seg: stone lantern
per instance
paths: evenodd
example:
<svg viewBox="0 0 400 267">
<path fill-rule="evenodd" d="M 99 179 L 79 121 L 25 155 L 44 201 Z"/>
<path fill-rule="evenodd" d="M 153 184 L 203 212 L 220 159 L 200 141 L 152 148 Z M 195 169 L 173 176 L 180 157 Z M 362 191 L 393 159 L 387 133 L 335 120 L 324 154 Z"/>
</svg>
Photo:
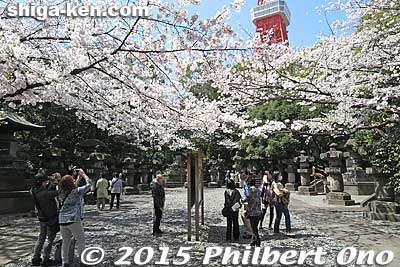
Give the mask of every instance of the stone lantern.
<svg viewBox="0 0 400 267">
<path fill-rule="evenodd" d="M 14 133 L 18 131 L 42 129 L 44 127 L 36 125 L 29 122 L 12 112 L 0 110 L 0 202 L 2 203 L 0 206 L 0 214 L 11 213 L 30 212 L 33 208 L 33 203 L 27 187 L 26 187 L 24 179 L 25 175 L 25 168 L 26 162 L 17 158 L 17 142 L 15 138 Z"/>
<path fill-rule="evenodd" d="M 301 186 L 298 187 L 298 193 L 304 195 L 317 195 L 317 193 L 314 186 L 311 186 L 311 181 L 312 165 L 315 160 L 313 156 L 307 156 L 305 151 L 303 149 L 298 157 L 294 158 L 294 162 L 298 163 L 300 168 L 296 170 L 300 174 L 301 182 Z"/>
<path fill-rule="evenodd" d="M 239 178 L 240 174 L 240 173 L 242 170 L 242 158 L 239 154 L 239 151 L 237 151 L 235 155 L 232 159 L 233 159 L 234 163 L 233 167 L 235 171 L 235 181 L 236 183 L 240 183 L 241 182 Z"/>
<path fill-rule="evenodd" d="M 349 139 L 345 145 L 346 152 L 344 152 L 343 157 L 345 158 L 346 168 L 347 172 L 343 173 L 344 190 L 354 195 L 370 195 L 374 193 L 375 187 L 375 183 L 362 167 L 364 163 L 362 157 L 358 151 L 354 147 L 355 142 L 353 139 Z"/>
<path fill-rule="evenodd" d="M 88 175 L 92 180 L 94 184 L 95 184 L 100 177 L 107 169 L 104 163 L 105 159 L 106 159 L 106 155 L 103 153 L 98 152 L 97 149 L 99 148 L 97 145 L 93 152 L 89 154 L 88 158 L 85 159 L 86 163 L 85 164 Z"/>
<path fill-rule="evenodd" d="M 217 188 L 221 187 L 222 183 L 221 174 L 222 168 L 222 164 L 223 160 L 219 157 L 221 156 L 219 154 L 217 159 L 211 159 L 210 162 L 210 182 L 208 183 L 208 187 L 213 188 Z"/>
<path fill-rule="evenodd" d="M 325 172 L 329 175 L 328 178 L 330 192 L 327 195 L 328 204 L 337 205 L 344 205 L 346 206 L 355 204 L 355 201 L 351 199 L 351 194 L 344 192 L 344 184 L 342 174 L 343 162 L 344 156 L 343 152 L 337 149 L 338 145 L 335 143 L 331 143 L 329 151 L 320 155 L 321 159 L 328 161 L 328 166 L 330 167 L 325 168 Z"/>
<path fill-rule="evenodd" d="M 140 183 L 139 182 L 136 178 L 135 180 L 136 170 L 135 165 L 137 160 L 135 159 L 133 154 L 127 154 L 129 155 L 122 160 L 123 165 L 123 169 L 122 171 L 125 176 L 126 176 L 127 180 L 127 184 L 131 186 L 135 186 Z"/>
<path fill-rule="evenodd" d="M 139 194 L 139 190 L 136 186 L 140 183 L 139 182 L 136 178 L 136 166 L 135 164 L 137 160 L 135 159 L 133 154 L 128 154 L 128 156 L 127 157 L 123 159 L 122 164 L 123 162 L 123 168 L 122 173 L 126 176 L 127 180 L 128 186 L 125 187 L 126 195 L 130 195 Z"/>
<path fill-rule="evenodd" d="M 287 166 L 288 167 L 284 170 L 287 172 L 288 176 L 288 181 L 285 186 L 285 187 L 291 191 L 295 191 L 298 189 L 298 185 L 296 182 L 296 169 L 294 165 L 294 159 L 292 160 L 288 160 L 290 159 L 284 161 L 284 162 Z"/>
<path fill-rule="evenodd" d="M 140 182 L 137 187 L 140 192 L 144 191 L 148 191 L 151 189 L 150 184 L 149 173 L 149 169 L 148 165 L 143 163 L 143 164 L 140 165 L 138 169 L 138 174 L 140 178 Z"/>
<path fill-rule="evenodd" d="M 58 172 L 59 173 L 64 173 L 66 168 L 65 167 L 63 159 L 64 153 L 65 153 L 65 149 L 60 148 L 54 145 L 55 142 L 57 142 L 57 137 L 56 137 L 52 139 L 53 140 L 49 143 L 49 147 L 43 150 L 41 154 L 38 156 L 41 160 L 41 164 L 44 169 L 46 169 L 49 174 L 52 173 Z"/>
</svg>

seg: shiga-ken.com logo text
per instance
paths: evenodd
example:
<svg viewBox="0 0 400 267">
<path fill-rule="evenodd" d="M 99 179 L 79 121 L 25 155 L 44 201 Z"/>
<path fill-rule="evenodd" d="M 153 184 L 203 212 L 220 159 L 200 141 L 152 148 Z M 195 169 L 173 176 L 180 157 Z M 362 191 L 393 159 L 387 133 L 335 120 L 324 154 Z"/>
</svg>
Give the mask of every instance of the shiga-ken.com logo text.
<svg viewBox="0 0 400 267">
<path fill-rule="evenodd" d="M 34 18 L 38 20 L 46 20 L 50 18 L 63 16 L 68 17 L 149 17 L 149 7 L 145 6 L 130 6 L 132 5 L 120 6 L 113 5 L 107 6 L 83 5 L 74 5 L 70 3 L 66 3 L 65 5 L 61 6 L 24 5 L 18 4 L 0 8 L 1 13 L 7 17 L 22 18 L 26 17 L 30 18 Z"/>
</svg>

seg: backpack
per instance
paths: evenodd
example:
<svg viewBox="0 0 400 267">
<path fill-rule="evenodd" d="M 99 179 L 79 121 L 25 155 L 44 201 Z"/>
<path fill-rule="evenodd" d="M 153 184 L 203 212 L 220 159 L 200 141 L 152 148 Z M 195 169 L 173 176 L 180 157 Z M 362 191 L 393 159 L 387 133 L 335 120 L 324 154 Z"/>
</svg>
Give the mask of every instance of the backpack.
<svg viewBox="0 0 400 267">
<path fill-rule="evenodd" d="M 281 198 L 282 202 L 284 205 L 288 205 L 290 201 L 290 192 L 287 188 L 283 188 L 282 190 L 283 194 Z"/>
</svg>

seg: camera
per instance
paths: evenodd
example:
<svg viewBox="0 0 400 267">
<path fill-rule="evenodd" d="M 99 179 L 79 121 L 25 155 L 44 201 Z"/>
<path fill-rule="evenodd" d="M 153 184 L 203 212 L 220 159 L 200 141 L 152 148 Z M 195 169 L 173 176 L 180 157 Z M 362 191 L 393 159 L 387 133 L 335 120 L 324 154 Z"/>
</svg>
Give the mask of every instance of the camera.
<svg viewBox="0 0 400 267">
<path fill-rule="evenodd" d="M 75 180 L 76 179 L 77 179 L 79 175 L 79 168 L 75 167 L 73 167 L 72 170 L 72 174 Z"/>
</svg>

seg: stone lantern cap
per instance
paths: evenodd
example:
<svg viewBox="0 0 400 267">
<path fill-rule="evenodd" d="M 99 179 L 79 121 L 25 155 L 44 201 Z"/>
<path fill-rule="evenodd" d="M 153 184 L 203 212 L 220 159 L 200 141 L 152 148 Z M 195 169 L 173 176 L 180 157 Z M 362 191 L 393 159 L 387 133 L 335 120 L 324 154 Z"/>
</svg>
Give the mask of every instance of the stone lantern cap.
<svg viewBox="0 0 400 267">
<path fill-rule="evenodd" d="M 135 163 L 137 160 L 136 159 L 131 157 L 132 156 L 128 156 L 123 159 L 123 163 Z"/>
<path fill-rule="evenodd" d="M 97 153 L 97 149 L 95 149 L 94 152 L 90 153 L 88 158 L 85 160 L 94 160 L 101 161 L 105 160 L 106 156 L 106 154 L 98 152 Z"/>
<path fill-rule="evenodd" d="M 338 150 L 337 151 L 338 144 L 334 143 L 333 142 L 330 146 L 330 150 L 328 152 L 320 154 L 320 158 L 324 160 L 331 160 L 343 158 L 343 152 Z"/>
<path fill-rule="evenodd" d="M 300 154 L 299 156 L 294 158 L 293 161 L 297 163 L 311 163 L 315 161 L 315 158 L 311 156 L 307 156 L 306 153 L 306 151 L 302 150 L 301 152 L 300 150 Z"/>
<path fill-rule="evenodd" d="M 347 149 L 352 149 L 356 144 L 356 143 L 355 139 L 350 138 L 345 144 L 344 147 Z"/>
</svg>

